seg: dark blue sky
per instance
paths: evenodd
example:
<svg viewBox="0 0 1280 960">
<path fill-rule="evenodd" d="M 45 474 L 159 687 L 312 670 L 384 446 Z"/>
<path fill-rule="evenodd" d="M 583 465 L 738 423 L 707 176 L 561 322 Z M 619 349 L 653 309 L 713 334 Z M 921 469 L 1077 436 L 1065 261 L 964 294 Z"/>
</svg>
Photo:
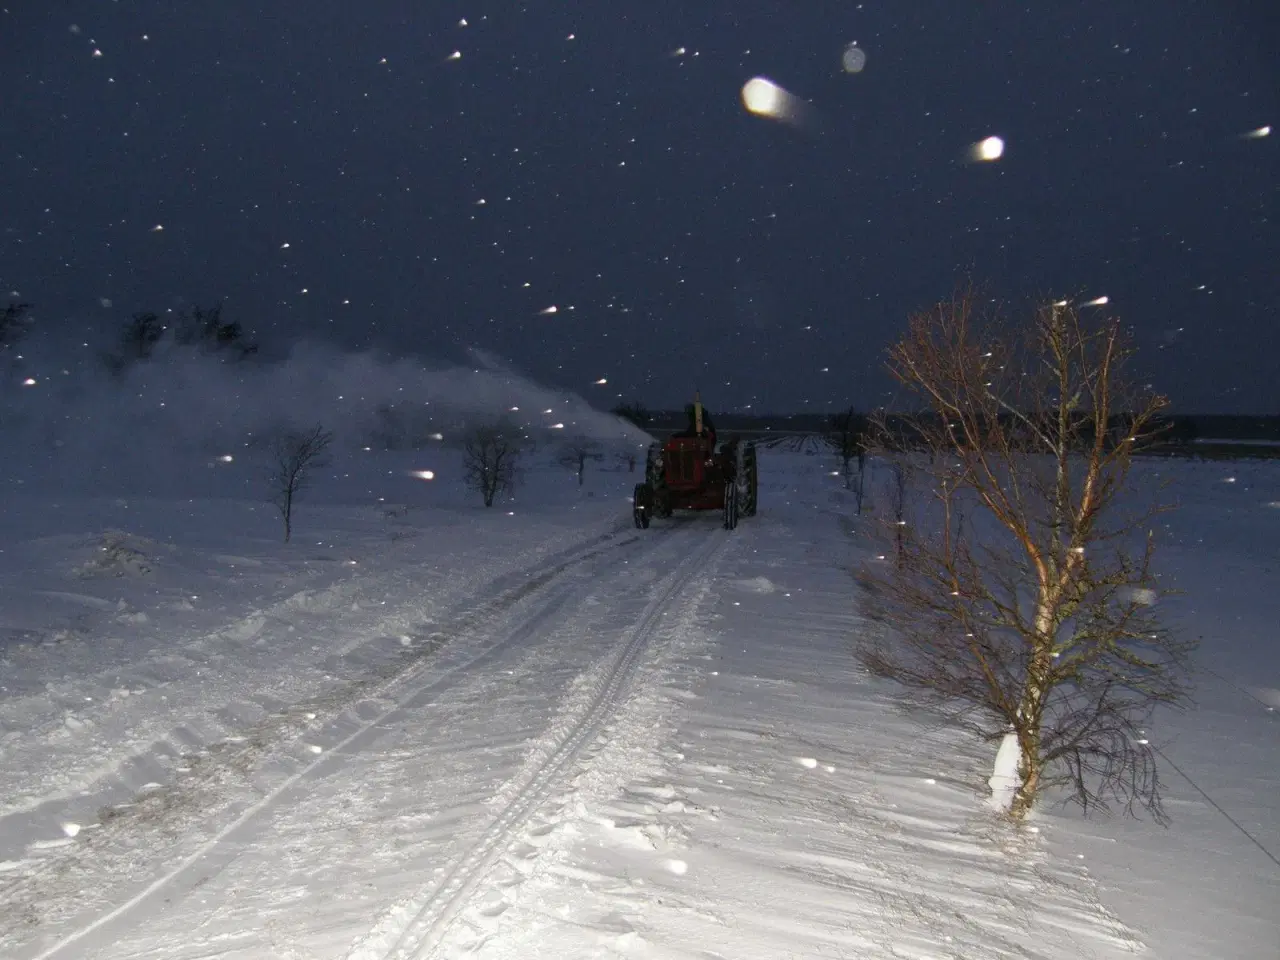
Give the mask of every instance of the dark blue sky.
<svg viewBox="0 0 1280 960">
<path fill-rule="evenodd" d="M 1183 0 L 760 2 L 530 0 L 525 3 L 315 0 L 0 0 L 0 215 L 0 293 L 18 292 L 46 327 L 109 329 L 137 311 L 225 301 L 225 312 L 277 345 L 305 335 L 443 360 L 479 345 L 535 376 L 609 406 L 619 394 L 658 406 L 678 404 L 698 385 L 712 409 L 802 410 L 884 398 L 883 351 L 909 312 L 945 295 L 968 274 L 1008 299 L 1044 292 L 1102 296 L 1135 327 L 1153 378 L 1181 410 L 1280 412 L 1280 134 L 1248 139 L 1247 132 L 1280 121 L 1279 13 L 1272 4 Z M 750 77 L 763 74 L 811 104 L 814 123 L 805 131 L 746 113 L 738 92 Z M 969 163 L 966 148 L 993 133 L 1008 144 L 999 163 Z M 855 40 L 868 54 L 862 74 L 841 72 L 841 51 Z"/>
</svg>

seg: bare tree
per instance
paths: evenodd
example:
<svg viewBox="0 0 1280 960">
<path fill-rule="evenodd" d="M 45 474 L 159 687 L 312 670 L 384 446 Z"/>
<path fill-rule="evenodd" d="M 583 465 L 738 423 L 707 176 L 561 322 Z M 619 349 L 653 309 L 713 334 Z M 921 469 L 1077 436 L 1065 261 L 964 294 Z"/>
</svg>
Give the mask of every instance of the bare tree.
<svg viewBox="0 0 1280 960">
<path fill-rule="evenodd" d="M 272 501 L 281 512 L 285 531 L 284 538 L 287 543 L 291 539 L 293 507 L 301 491 L 308 485 L 312 472 L 325 464 L 325 454 L 334 436 L 318 425 L 313 429 L 303 432 L 288 432 L 277 438 L 272 445 L 272 465 L 269 479 L 273 492 Z"/>
<path fill-rule="evenodd" d="M 652 421 L 652 414 L 638 401 L 628 403 L 624 402 L 615 406 L 611 411 L 615 415 L 626 420 L 643 429 Z"/>
<path fill-rule="evenodd" d="M 899 456 L 889 461 L 890 474 L 887 486 L 887 497 L 893 528 L 895 563 L 900 568 L 906 563 L 907 509 L 912 471 L 911 462 L 905 457 Z"/>
<path fill-rule="evenodd" d="M 583 485 L 586 464 L 589 460 L 598 461 L 602 459 L 602 453 L 598 442 L 585 436 L 578 435 L 570 438 L 564 442 L 559 460 L 560 464 L 575 471 L 579 486 Z"/>
<path fill-rule="evenodd" d="M 469 431 L 464 440 L 464 482 L 468 488 L 481 493 L 486 507 L 491 507 L 497 495 L 514 487 L 518 477 L 518 467 L 521 450 L 520 430 L 508 423 L 480 425 Z"/>
<path fill-rule="evenodd" d="M 841 458 L 845 487 L 854 493 L 857 513 L 862 514 L 867 456 L 867 445 L 870 421 L 867 416 L 850 407 L 845 411 L 832 415 L 828 421 L 827 442 Z"/>
<path fill-rule="evenodd" d="M 18 344 L 28 332 L 32 324 L 29 313 L 30 304 L 18 302 L 13 302 L 0 309 L 0 356 Z"/>
<path fill-rule="evenodd" d="M 167 327 L 163 320 L 153 312 L 140 312 L 134 314 L 125 325 L 121 333 L 120 344 L 123 351 L 125 361 L 149 359 L 164 337 Z"/>
<path fill-rule="evenodd" d="M 18 350 L 20 344 L 30 331 L 33 324 L 29 314 L 30 304 L 14 302 L 0 308 L 0 380 L 7 380 L 11 377 L 25 379 L 22 374 L 22 356 Z"/>
<path fill-rule="evenodd" d="M 192 307 L 187 313 L 180 316 L 174 325 L 174 341 L 180 345 L 201 347 L 209 351 L 229 354 L 237 359 L 249 358 L 258 352 L 257 345 L 246 341 L 243 327 L 239 321 L 223 322 L 222 317 L 222 303 L 218 302 L 211 308 Z"/>
<path fill-rule="evenodd" d="M 1190 643 L 1164 630 L 1151 609 L 1161 590 L 1152 572 L 1152 518 L 1166 508 L 1155 498 L 1139 497 L 1130 476 L 1135 454 L 1155 439 L 1165 399 L 1127 376 L 1132 350 L 1117 319 L 1089 322 L 1062 301 L 1040 308 L 1031 323 L 1013 327 L 980 310 L 971 291 L 911 318 L 907 333 L 890 351 L 889 369 L 925 410 L 920 414 L 878 420 L 880 437 L 903 438 L 933 456 L 917 458 L 930 486 L 932 521 L 905 527 L 902 564 L 869 566 L 864 579 L 871 610 L 892 629 L 860 652 L 867 667 L 902 684 L 1001 746 L 992 780 L 993 803 L 1021 819 L 1047 786 L 1063 787 L 1087 811 L 1117 801 L 1131 814 L 1138 803 L 1164 823 L 1155 755 L 1142 728 L 1155 706 L 1186 701 Z"/>
</svg>

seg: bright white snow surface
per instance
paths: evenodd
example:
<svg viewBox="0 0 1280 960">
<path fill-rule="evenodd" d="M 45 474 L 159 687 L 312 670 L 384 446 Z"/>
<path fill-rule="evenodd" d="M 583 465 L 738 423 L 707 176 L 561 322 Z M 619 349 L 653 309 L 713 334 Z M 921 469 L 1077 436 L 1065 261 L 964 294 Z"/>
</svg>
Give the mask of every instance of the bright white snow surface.
<svg viewBox="0 0 1280 960">
<path fill-rule="evenodd" d="M 1171 828 L 1046 806 L 1020 831 L 994 818 L 983 801 L 995 751 L 897 706 L 894 686 L 863 674 L 851 653 L 864 627 L 850 570 L 871 546 L 826 458 L 808 447 L 762 451 L 761 513 L 729 534 L 711 514 L 632 528 L 628 494 L 637 477 L 616 461 L 589 464 L 584 487 L 544 449 L 515 497 L 487 510 L 459 489 L 457 456 L 347 452 L 299 502 L 294 543 L 279 543 L 279 519 L 242 484 L 229 499 L 150 499 L 113 490 L 98 497 L 9 484 L 0 523 L 0 957 L 21 958 L 577 958 L 1084 958 L 1275 958 L 1280 940 L 1280 643 L 1280 469 L 1271 464 L 1158 463 L 1143 469 L 1175 480 L 1184 505 L 1165 530 L 1161 570 L 1185 594 L 1165 603 L 1172 621 L 1203 636 L 1197 706 L 1158 717 L 1150 736 L 1163 749 Z M 432 468 L 430 484 L 407 473 Z"/>
</svg>

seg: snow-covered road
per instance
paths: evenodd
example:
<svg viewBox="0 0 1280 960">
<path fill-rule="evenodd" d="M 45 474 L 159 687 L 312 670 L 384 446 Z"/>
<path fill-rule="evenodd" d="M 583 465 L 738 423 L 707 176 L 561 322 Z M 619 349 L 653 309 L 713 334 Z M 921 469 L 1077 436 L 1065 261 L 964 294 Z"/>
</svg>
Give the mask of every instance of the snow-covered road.
<svg viewBox="0 0 1280 960">
<path fill-rule="evenodd" d="M 41 936 L 28 944 L 12 935 L 6 956 L 185 957 L 210 956 L 289 956 L 280 944 L 305 945 L 302 956 L 338 956 L 372 917 L 381 916 L 353 955 L 364 958 L 420 956 L 473 894 L 574 762 L 608 722 L 658 633 L 685 623 L 727 536 L 715 526 L 697 522 L 652 536 L 599 535 L 487 587 L 481 598 L 381 665 L 379 670 L 269 717 L 206 754 L 175 784 L 146 792 L 42 869 L 7 887 L 5 897 Z"/>
</svg>

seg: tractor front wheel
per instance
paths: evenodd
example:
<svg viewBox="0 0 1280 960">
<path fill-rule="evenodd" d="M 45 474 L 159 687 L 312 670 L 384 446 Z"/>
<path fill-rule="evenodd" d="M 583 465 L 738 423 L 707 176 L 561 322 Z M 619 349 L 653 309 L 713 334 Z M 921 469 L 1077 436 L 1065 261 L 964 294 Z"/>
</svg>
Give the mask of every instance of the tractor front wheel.
<svg viewBox="0 0 1280 960">
<path fill-rule="evenodd" d="M 637 528 L 646 529 L 650 526 L 654 499 L 652 486 L 647 483 L 640 483 L 635 488 L 633 499 L 633 519 Z"/>
<path fill-rule="evenodd" d="M 756 447 L 754 443 L 747 443 L 743 449 L 742 458 L 742 486 L 740 511 L 743 516 L 752 517 L 756 515 L 758 495 L 758 471 Z"/>
</svg>

